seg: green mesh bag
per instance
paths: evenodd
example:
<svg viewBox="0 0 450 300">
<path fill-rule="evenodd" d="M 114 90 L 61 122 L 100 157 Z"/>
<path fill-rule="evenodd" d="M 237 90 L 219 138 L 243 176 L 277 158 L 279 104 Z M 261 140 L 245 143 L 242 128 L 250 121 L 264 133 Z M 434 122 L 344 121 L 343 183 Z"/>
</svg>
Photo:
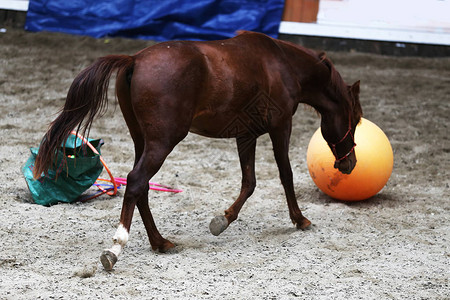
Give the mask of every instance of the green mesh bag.
<svg viewBox="0 0 450 300">
<path fill-rule="evenodd" d="M 30 148 L 31 154 L 24 166 L 22 167 L 22 171 L 33 199 L 36 204 L 48 206 L 61 202 L 69 203 L 76 201 L 81 194 L 93 185 L 103 170 L 103 166 L 100 160 L 100 156 L 96 154 L 80 139 L 71 134 L 65 144 L 65 153 L 66 159 L 64 159 L 63 147 L 58 149 L 56 162 L 46 175 L 42 174 L 36 181 L 33 177 L 33 169 L 36 156 L 39 148 Z M 100 148 L 103 144 L 102 139 L 89 139 L 89 141 L 100 154 Z"/>
</svg>

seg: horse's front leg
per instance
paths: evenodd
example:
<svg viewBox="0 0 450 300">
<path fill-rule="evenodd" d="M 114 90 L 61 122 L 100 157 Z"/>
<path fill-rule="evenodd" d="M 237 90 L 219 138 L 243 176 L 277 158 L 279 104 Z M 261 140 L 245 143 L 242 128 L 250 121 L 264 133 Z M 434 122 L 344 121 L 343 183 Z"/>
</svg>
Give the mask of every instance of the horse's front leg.
<svg viewBox="0 0 450 300">
<path fill-rule="evenodd" d="M 242 182 L 240 195 L 234 203 L 225 211 L 225 215 L 213 218 L 209 226 L 211 233 L 216 236 L 223 232 L 233 221 L 237 219 L 239 213 L 246 200 L 250 197 L 254 190 L 256 185 L 255 168 L 255 160 L 256 138 L 252 136 L 246 137 L 237 138 L 237 143 L 242 173 Z"/>
</svg>

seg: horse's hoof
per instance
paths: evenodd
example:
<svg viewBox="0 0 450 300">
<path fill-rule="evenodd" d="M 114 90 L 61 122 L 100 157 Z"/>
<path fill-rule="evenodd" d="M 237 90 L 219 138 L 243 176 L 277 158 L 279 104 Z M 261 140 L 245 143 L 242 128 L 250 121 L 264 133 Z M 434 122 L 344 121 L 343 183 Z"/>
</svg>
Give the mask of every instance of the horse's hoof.
<svg viewBox="0 0 450 300">
<path fill-rule="evenodd" d="M 168 240 L 164 240 L 164 241 L 161 245 L 151 248 L 155 251 L 159 251 L 161 253 L 165 253 L 169 251 L 171 249 L 175 247 L 175 245 L 171 242 Z"/>
<path fill-rule="evenodd" d="M 229 225 L 228 222 L 227 218 L 224 216 L 215 216 L 211 221 L 209 227 L 210 231 L 213 235 L 217 236 L 225 230 L 228 226 Z"/>
<path fill-rule="evenodd" d="M 301 221 L 296 224 L 297 229 L 305 230 L 306 229 L 312 224 L 307 218 L 303 217 Z"/>
<path fill-rule="evenodd" d="M 108 250 L 104 250 L 101 255 L 100 258 L 100 260 L 103 266 L 106 271 L 111 271 L 113 268 L 118 259 L 117 255 L 112 252 Z"/>
</svg>

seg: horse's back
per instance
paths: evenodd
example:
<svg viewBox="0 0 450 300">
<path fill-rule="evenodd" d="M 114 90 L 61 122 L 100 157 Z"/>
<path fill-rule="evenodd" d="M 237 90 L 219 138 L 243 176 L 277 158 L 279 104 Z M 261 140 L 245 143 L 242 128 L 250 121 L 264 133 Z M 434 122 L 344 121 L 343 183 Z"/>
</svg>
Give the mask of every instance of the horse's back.
<svg viewBox="0 0 450 300">
<path fill-rule="evenodd" d="M 134 72 L 140 72 L 147 77 L 169 78 L 173 80 L 180 78 L 187 80 L 185 72 L 189 70 L 189 77 L 197 80 L 206 75 L 211 79 L 217 79 L 223 82 L 245 80 L 247 84 L 253 80 L 261 82 L 267 77 L 266 63 L 279 59 L 278 49 L 273 39 L 263 34 L 249 32 L 245 32 L 233 38 L 215 41 L 172 41 L 160 43 L 142 50 L 135 55 L 135 67 Z M 199 69 L 204 73 L 198 74 L 193 72 Z M 207 83 L 211 85 L 217 82 L 209 80 Z"/>
</svg>

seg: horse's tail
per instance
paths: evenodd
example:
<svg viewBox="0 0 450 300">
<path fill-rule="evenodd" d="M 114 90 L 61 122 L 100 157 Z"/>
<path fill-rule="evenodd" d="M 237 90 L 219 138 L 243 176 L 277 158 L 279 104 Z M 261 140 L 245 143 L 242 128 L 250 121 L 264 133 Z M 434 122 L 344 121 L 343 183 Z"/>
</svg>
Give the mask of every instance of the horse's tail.
<svg viewBox="0 0 450 300">
<path fill-rule="evenodd" d="M 106 110 L 108 98 L 107 94 L 110 78 L 114 70 L 124 70 L 130 77 L 132 73 L 134 65 L 134 58 L 126 55 L 109 55 L 98 59 L 91 65 L 82 71 L 74 80 L 69 89 L 64 107 L 59 115 L 51 124 L 40 145 L 38 153 L 35 162 L 33 173 L 35 178 L 39 178 L 43 172 L 46 173 L 53 163 L 57 149 L 66 141 L 72 130 L 76 129 L 84 134 L 88 132 L 96 115 L 102 113 Z"/>
</svg>

